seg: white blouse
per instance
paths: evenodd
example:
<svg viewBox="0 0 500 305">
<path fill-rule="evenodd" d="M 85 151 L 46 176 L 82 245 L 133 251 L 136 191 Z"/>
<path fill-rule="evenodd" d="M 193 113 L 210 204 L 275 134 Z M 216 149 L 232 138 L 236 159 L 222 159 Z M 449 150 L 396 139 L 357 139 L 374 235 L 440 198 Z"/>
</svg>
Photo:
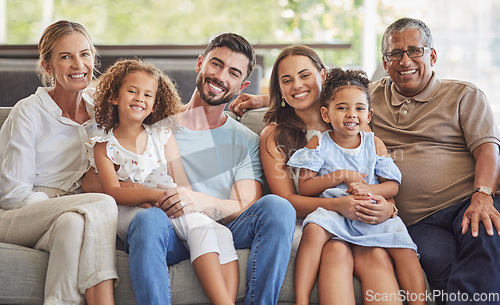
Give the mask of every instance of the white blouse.
<svg viewBox="0 0 500 305">
<path fill-rule="evenodd" d="M 4 209 L 12 209 L 50 198 L 47 192 L 36 191 L 37 188 L 46 188 L 53 189 L 54 193 L 79 192 L 81 184 L 81 179 L 89 168 L 85 143 L 89 140 L 89 136 L 100 134 L 93 119 L 91 119 L 81 125 L 63 116 L 61 110 L 48 93 L 51 88 L 40 87 L 34 94 L 16 103 L 2 127 L 0 131 L 0 206 Z M 87 112 L 93 117 L 93 88 L 87 88 L 82 93 L 82 101 L 86 103 Z"/>
</svg>

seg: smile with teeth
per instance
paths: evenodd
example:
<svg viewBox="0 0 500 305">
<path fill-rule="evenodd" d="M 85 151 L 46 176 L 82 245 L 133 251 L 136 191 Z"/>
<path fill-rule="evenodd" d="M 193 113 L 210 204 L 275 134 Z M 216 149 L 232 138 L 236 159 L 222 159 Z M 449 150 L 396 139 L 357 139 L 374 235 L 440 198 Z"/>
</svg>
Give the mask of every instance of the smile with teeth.
<svg viewBox="0 0 500 305">
<path fill-rule="evenodd" d="M 214 91 L 219 92 L 219 93 L 224 91 L 223 89 L 217 86 L 210 82 L 208 82 L 209 87 L 214 90 Z"/>
<path fill-rule="evenodd" d="M 359 125 L 359 123 L 353 122 L 348 122 L 343 124 L 346 126 L 349 127 L 355 127 Z"/>
<path fill-rule="evenodd" d="M 301 98 L 306 96 L 310 93 L 306 91 L 307 92 L 303 92 L 298 94 L 293 95 L 294 98 Z"/>
<path fill-rule="evenodd" d="M 71 78 L 81 78 L 85 77 L 86 73 L 81 73 L 79 74 L 72 74 L 68 76 Z"/>
<path fill-rule="evenodd" d="M 137 111 L 144 111 L 145 109 L 144 107 L 138 106 L 133 105 L 133 106 L 130 107 Z"/>
<path fill-rule="evenodd" d="M 416 73 L 417 70 L 415 68 L 414 70 L 400 71 L 399 73 L 404 76 L 409 75 Z"/>
</svg>

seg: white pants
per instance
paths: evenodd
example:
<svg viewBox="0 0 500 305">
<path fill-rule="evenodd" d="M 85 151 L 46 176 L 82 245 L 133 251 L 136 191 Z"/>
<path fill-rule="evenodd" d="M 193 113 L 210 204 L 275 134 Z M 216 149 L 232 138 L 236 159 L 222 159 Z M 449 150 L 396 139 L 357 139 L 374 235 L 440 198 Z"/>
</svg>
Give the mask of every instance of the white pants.
<svg viewBox="0 0 500 305">
<path fill-rule="evenodd" d="M 200 213 L 188 213 L 177 218 L 170 219 L 173 227 L 180 239 L 184 240 L 186 246 L 190 251 L 190 257 L 191 263 L 200 256 L 207 253 L 215 252 L 219 254 L 219 258 L 220 264 L 225 264 L 238 259 L 237 253 L 234 245 L 232 233 L 227 227 L 214 221 L 212 218 Z"/>
<path fill-rule="evenodd" d="M 185 245 L 190 251 L 190 257 L 191 263 L 200 256 L 207 253 L 215 252 L 219 254 L 219 260 L 222 265 L 238 259 L 237 253 L 234 245 L 232 233 L 227 227 L 214 221 L 212 218 L 200 213 L 188 213 L 177 218 L 170 218 L 171 223 L 179 238 L 183 240 Z M 139 207 L 122 206 L 118 205 L 118 233 L 119 238 L 125 241 L 129 225 L 136 213 L 143 209 Z"/>
<path fill-rule="evenodd" d="M 24 206 L 13 210 L 6 210 L 0 209 L 0 242 L 9 243 L 44 250 L 50 252 L 45 287 L 44 304 L 85 304 L 84 297 L 86 289 L 92 287 L 105 280 L 116 279 L 115 285 L 119 284 L 116 266 L 116 242 L 117 208 L 113 198 L 103 194 L 79 194 L 58 197 Z"/>
</svg>

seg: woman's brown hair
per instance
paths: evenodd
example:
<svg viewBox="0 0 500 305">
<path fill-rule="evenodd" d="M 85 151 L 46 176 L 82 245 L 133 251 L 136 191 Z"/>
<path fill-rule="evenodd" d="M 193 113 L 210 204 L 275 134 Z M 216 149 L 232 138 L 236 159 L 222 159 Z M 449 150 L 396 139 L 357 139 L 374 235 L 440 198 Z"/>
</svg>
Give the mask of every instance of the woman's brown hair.
<svg viewBox="0 0 500 305">
<path fill-rule="evenodd" d="M 276 128 L 273 134 L 276 145 L 281 152 L 285 154 L 286 162 L 296 150 L 303 147 L 307 144 L 305 123 L 295 114 L 294 108 L 285 103 L 283 108 L 281 105 L 283 98 L 280 88 L 278 69 L 279 63 L 285 58 L 292 55 L 304 56 L 308 57 L 319 71 L 326 69 L 320 58 L 314 50 L 309 47 L 302 45 L 293 45 L 287 47 L 281 51 L 274 64 L 271 75 L 269 88 L 270 94 L 270 106 L 263 119 L 267 124 L 276 123 Z"/>
</svg>

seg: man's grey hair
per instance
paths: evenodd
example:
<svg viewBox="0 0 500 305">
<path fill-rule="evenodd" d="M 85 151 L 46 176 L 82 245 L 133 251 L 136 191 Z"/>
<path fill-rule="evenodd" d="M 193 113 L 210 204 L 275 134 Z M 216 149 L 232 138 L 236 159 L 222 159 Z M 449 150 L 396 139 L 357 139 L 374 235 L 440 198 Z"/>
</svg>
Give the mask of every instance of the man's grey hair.
<svg viewBox="0 0 500 305">
<path fill-rule="evenodd" d="M 424 46 L 428 47 L 433 48 L 433 40 L 431 32 L 427 25 L 422 21 L 417 19 L 409 18 L 405 17 L 398 20 L 391 24 L 386 30 L 383 35 L 381 48 L 382 54 L 386 54 L 388 51 L 388 42 L 393 33 L 397 32 L 401 32 L 410 29 L 416 29 L 420 31 L 421 35 L 421 41 Z"/>
</svg>

